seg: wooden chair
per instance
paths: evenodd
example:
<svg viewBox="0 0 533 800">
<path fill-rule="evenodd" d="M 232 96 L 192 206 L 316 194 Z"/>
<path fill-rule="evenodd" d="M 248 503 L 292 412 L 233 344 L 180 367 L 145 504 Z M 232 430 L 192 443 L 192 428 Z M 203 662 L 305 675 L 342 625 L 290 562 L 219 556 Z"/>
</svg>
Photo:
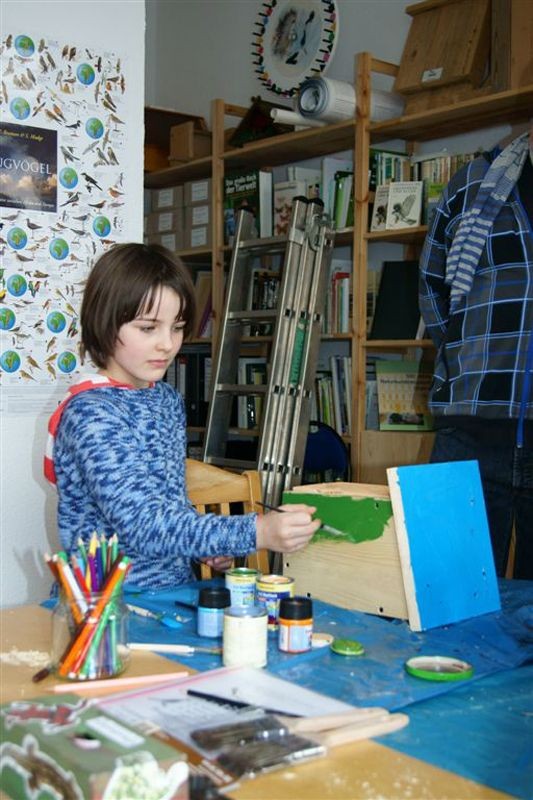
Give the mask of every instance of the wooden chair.
<svg viewBox="0 0 533 800">
<path fill-rule="evenodd" d="M 194 459 L 186 459 L 186 479 L 188 495 L 191 502 L 200 513 L 211 512 L 228 516 L 231 512 L 230 503 L 242 503 L 243 513 L 255 512 L 262 513 L 262 508 L 256 504 L 262 500 L 260 479 L 257 471 L 252 470 L 237 474 Z M 246 565 L 267 575 L 270 570 L 267 550 L 260 550 L 248 555 L 246 561 Z M 212 568 L 202 562 L 200 566 L 202 579 L 212 578 Z"/>
</svg>

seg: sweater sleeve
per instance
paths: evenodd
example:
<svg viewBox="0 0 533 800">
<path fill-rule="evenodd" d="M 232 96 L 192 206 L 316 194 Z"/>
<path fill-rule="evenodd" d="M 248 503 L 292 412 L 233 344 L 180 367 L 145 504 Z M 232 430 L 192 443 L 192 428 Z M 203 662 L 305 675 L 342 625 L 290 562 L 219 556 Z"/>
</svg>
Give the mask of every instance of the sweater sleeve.
<svg viewBox="0 0 533 800">
<path fill-rule="evenodd" d="M 109 531 L 117 532 L 126 551 L 133 557 L 137 554 L 151 558 L 177 556 L 200 558 L 216 555 L 244 555 L 256 549 L 255 514 L 226 517 L 213 514 L 200 515 L 188 502 L 185 487 L 185 466 L 183 452 L 176 453 L 172 443 L 160 442 L 164 450 L 159 460 L 147 457 L 142 436 L 137 439 L 129 416 L 100 390 L 98 395 L 88 393 L 72 400 L 65 410 L 56 440 L 56 466 L 60 494 L 64 486 L 70 503 L 90 503 L 106 521 Z M 174 425 L 186 425 L 182 399 L 177 397 L 176 408 L 169 410 Z M 147 419 L 145 425 L 150 436 L 151 419 Z"/>
</svg>

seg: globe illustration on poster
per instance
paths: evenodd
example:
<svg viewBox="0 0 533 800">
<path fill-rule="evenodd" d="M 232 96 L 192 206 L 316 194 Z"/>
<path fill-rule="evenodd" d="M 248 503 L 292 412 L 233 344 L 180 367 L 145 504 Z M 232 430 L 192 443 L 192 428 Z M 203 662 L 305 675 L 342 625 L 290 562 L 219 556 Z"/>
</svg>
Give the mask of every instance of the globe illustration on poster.
<svg viewBox="0 0 533 800">
<path fill-rule="evenodd" d="M 94 70 L 91 65 L 86 63 L 81 63 L 78 67 L 76 72 L 78 80 L 84 85 L 90 85 L 94 82 L 95 76 Z"/>
<path fill-rule="evenodd" d="M 16 316 L 12 309 L 5 307 L 0 307 L 0 330 L 6 331 L 10 330 L 14 327 L 16 320 Z"/>
<path fill-rule="evenodd" d="M 29 36 L 25 35 L 18 35 L 15 39 L 14 45 L 17 52 L 20 57 L 25 58 L 29 58 L 33 55 L 35 50 L 35 46 L 33 40 Z"/>
<path fill-rule="evenodd" d="M 23 249 L 26 245 L 28 240 L 26 232 L 22 228 L 18 227 L 13 227 L 8 231 L 7 236 L 7 242 L 13 249 L 18 250 Z"/>
<path fill-rule="evenodd" d="M 62 332 L 66 326 L 66 321 L 65 317 L 62 313 L 57 311 L 52 311 L 54 312 L 49 313 L 46 319 L 46 323 L 49 330 L 55 334 Z"/>
<path fill-rule="evenodd" d="M 67 242 L 63 239 L 58 237 L 59 238 L 55 238 L 50 242 L 49 249 L 51 256 L 57 260 L 63 260 L 68 256 L 69 252 L 69 247 Z"/>
<path fill-rule="evenodd" d="M 62 373 L 68 374 L 72 372 L 75 368 L 77 364 L 77 360 L 75 355 L 69 351 L 65 351 L 58 355 L 56 362 L 58 368 Z"/>
<path fill-rule="evenodd" d="M 5 372 L 9 373 L 13 373 L 17 371 L 21 366 L 21 362 L 20 357 L 16 351 L 10 350 L 6 350 L 0 357 L 0 366 Z"/>
<path fill-rule="evenodd" d="M 96 234 L 100 237 L 104 237 L 108 236 L 111 230 L 111 224 L 108 218 L 104 216 L 97 216 L 93 223 L 93 229 Z"/>
<path fill-rule="evenodd" d="M 7 281 L 7 290 L 15 297 L 21 297 L 27 291 L 28 285 L 26 280 L 24 276 L 16 274 L 9 277 Z"/>
<path fill-rule="evenodd" d="M 85 125 L 85 129 L 87 134 L 93 139 L 97 139 L 101 138 L 104 132 L 104 128 L 103 124 L 100 119 L 94 117 L 90 117 L 87 121 Z"/>
<path fill-rule="evenodd" d="M 30 106 L 28 102 L 22 97 L 18 96 L 13 99 L 10 104 L 10 110 L 13 116 L 18 120 L 24 120 L 29 116 L 30 112 Z"/>
<path fill-rule="evenodd" d="M 77 185 L 78 181 L 78 175 L 75 169 L 71 167 L 64 167 L 59 174 L 59 179 L 61 184 L 67 189 L 71 190 Z"/>
</svg>

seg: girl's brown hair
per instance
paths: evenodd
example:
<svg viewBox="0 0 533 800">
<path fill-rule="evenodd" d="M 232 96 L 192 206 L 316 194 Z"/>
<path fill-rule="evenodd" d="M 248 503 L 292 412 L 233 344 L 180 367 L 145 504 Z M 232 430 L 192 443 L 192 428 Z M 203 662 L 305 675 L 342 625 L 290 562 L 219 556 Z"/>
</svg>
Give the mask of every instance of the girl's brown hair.
<svg viewBox="0 0 533 800">
<path fill-rule="evenodd" d="M 179 258 L 162 246 L 151 244 L 128 243 L 113 246 L 96 261 L 89 275 L 84 292 L 80 315 L 81 329 L 81 355 L 89 354 L 97 367 L 104 368 L 115 349 L 119 330 L 122 325 L 135 319 L 141 310 L 150 311 L 161 288 L 168 287 L 177 293 L 181 301 L 180 321 L 185 321 L 184 336 L 191 334 L 195 317 L 195 299 L 193 283 L 187 268 Z"/>
</svg>

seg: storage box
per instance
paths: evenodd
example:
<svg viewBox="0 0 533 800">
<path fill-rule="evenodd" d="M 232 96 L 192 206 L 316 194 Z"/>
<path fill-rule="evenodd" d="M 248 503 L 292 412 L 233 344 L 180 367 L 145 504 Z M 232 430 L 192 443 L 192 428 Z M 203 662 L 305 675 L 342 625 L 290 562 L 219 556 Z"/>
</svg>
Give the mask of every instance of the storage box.
<svg viewBox="0 0 533 800">
<path fill-rule="evenodd" d="M 186 182 L 184 185 L 184 203 L 186 206 L 194 204 L 210 202 L 211 198 L 211 177 L 199 180 Z"/>
<path fill-rule="evenodd" d="M 210 247 L 212 242 L 212 229 L 211 225 L 203 225 L 187 228 L 185 229 L 184 236 L 184 248 L 186 249 L 200 247 Z"/>
<path fill-rule="evenodd" d="M 153 234 L 149 236 L 148 241 L 151 244 L 158 244 L 173 252 L 183 249 L 184 235 L 183 231 L 173 231 L 161 234 Z"/>
<path fill-rule="evenodd" d="M 184 187 L 181 185 L 174 186 L 158 189 L 152 191 L 152 211 L 158 211 L 181 207 L 184 205 Z"/>
<path fill-rule="evenodd" d="M 185 229 L 195 227 L 201 225 L 210 225 L 210 205 L 208 204 L 200 204 L 185 207 L 184 224 Z"/>
<path fill-rule="evenodd" d="M 211 155 L 211 133 L 207 131 L 197 130 L 193 121 L 189 121 L 179 125 L 173 126 L 170 131 L 170 144 L 169 161 L 180 163 Z"/>
<path fill-rule="evenodd" d="M 184 208 L 178 208 L 160 212 L 153 212 L 146 217 L 146 232 L 149 234 L 160 234 L 175 231 L 179 231 L 183 230 L 184 224 Z"/>
<path fill-rule="evenodd" d="M 0 787 L 7 796 L 19 800 L 33 800 L 38 796 L 99 800 L 103 798 L 164 798 L 168 800 L 188 800 L 188 767 L 185 754 L 151 736 L 145 736 L 73 694 L 65 694 L 13 702 L 0 707 Z"/>
</svg>

